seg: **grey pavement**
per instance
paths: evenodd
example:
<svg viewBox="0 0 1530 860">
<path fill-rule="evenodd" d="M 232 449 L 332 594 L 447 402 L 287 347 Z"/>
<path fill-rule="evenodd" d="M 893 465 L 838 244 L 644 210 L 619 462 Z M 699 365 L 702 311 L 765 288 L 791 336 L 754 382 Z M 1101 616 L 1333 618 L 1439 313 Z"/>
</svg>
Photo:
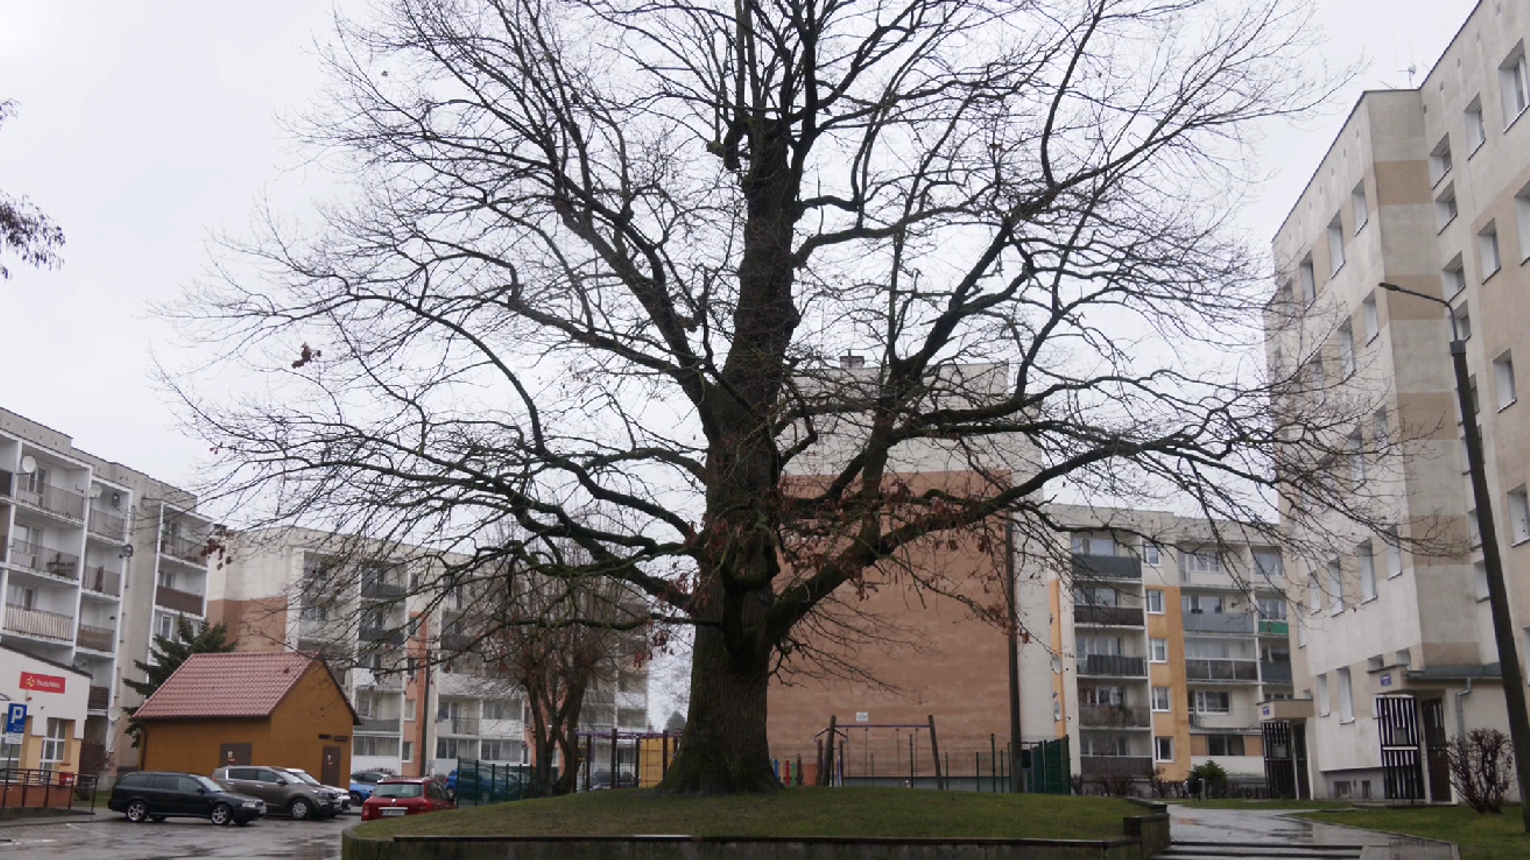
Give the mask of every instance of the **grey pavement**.
<svg viewBox="0 0 1530 860">
<path fill-rule="evenodd" d="M 1314 858 L 1318 860 L 1456 860 L 1455 850 L 1446 843 L 1343 826 L 1315 823 L 1291 817 L 1279 811 L 1209 809 L 1175 804 L 1170 806 L 1172 843 L 1170 850 L 1157 856 L 1166 860 L 1268 860 L 1272 858 Z"/>
<path fill-rule="evenodd" d="M 203 820 L 173 818 L 161 823 L 130 824 L 119 814 L 100 811 L 96 815 L 51 819 L 46 823 L 8 823 L 0 829 L 0 858 L 88 858 L 92 860 L 191 860 L 195 858 L 250 858 L 254 860 L 335 860 L 340 857 L 340 835 L 343 830 L 359 822 L 359 815 L 348 815 L 321 822 L 299 822 L 278 818 L 262 819 L 246 827 L 216 826 Z"/>
</svg>

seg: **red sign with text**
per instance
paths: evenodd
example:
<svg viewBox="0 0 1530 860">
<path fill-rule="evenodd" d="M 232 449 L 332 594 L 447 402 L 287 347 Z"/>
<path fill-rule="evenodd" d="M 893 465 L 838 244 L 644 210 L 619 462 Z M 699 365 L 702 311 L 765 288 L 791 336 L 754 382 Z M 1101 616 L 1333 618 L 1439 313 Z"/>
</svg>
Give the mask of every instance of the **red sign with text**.
<svg viewBox="0 0 1530 860">
<path fill-rule="evenodd" d="M 22 672 L 20 676 L 20 686 L 25 690 L 29 691 L 55 693 L 65 693 L 66 677 Z"/>
</svg>

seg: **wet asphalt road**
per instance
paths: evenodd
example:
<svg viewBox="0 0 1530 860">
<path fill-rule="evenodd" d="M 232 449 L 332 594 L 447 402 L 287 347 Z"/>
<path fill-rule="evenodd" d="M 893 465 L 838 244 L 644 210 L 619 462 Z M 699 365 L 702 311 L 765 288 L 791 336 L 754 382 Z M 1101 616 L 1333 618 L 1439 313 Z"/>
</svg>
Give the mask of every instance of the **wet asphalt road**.
<svg viewBox="0 0 1530 860">
<path fill-rule="evenodd" d="M 78 858 L 86 860 L 187 860 L 194 858 L 251 858 L 255 860 L 329 860 L 340 857 L 340 835 L 343 830 L 359 822 L 359 815 L 345 815 L 322 822 L 296 822 L 279 818 L 262 819 L 245 827 L 217 827 L 203 820 L 173 818 L 158 824 L 129 824 L 120 814 L 102 813 L 61 823 L 10 825 L 0 827 L 0 858 Z"/>
</svg>

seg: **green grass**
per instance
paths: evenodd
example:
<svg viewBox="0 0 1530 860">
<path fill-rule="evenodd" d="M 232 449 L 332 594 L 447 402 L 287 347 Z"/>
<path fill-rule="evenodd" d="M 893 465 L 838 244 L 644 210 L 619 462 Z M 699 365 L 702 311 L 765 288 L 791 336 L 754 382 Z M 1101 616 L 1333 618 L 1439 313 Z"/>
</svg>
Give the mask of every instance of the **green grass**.
<svg viewBox="0 0 1530 860">
<path fill-rule="evenodd" d="M 1458 845 L 1462 860 L 1523 860 L 1530 855 L 1530 836 L 1524 833 L 1519 806 L 1506 806 L 1503 815 L 1480 815 L 1466 806 L 1448 807 L 1361 809 L 1340 814 L 1309 813 L 1301 816 L 1316 822 L 1333 823 L 1452 842 Z"/>
<path fill-rule="evenodd" d="M 558 798 L 524 801 L 361 824 L 358 836 L 383 839 L 395 835 L 485 835 L 550 836 L 668 834 L 705 836 L 980 837 L 1095 839 L 1122 837 L 1122 817 L 1144 813 L 1143 808 L 1118 799 L 863 788 L 844 789 L 793 788 L 774 795 L 702 798 L 668 798 L 646 790 L 591 792 Z"/>
</svg>

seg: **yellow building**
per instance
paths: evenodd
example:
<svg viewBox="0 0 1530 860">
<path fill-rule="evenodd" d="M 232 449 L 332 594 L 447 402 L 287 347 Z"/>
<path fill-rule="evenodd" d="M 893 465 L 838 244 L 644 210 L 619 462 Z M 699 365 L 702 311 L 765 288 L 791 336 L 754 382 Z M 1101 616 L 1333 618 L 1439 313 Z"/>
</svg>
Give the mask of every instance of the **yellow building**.
<svg viewBox="0 0 1530 860">
<path fill-rule="evenodd" d="M 0 714 L 8 714 L 14 706 L 25 706 L 24 730 L 19 744 L 0 741 L 0 768 L 38 769 L 59 772 L 74 772 L 78 770 L 91 681 L 90 675 L 67 665 L 42 658 L 0 642 Z"/>
</svg>

